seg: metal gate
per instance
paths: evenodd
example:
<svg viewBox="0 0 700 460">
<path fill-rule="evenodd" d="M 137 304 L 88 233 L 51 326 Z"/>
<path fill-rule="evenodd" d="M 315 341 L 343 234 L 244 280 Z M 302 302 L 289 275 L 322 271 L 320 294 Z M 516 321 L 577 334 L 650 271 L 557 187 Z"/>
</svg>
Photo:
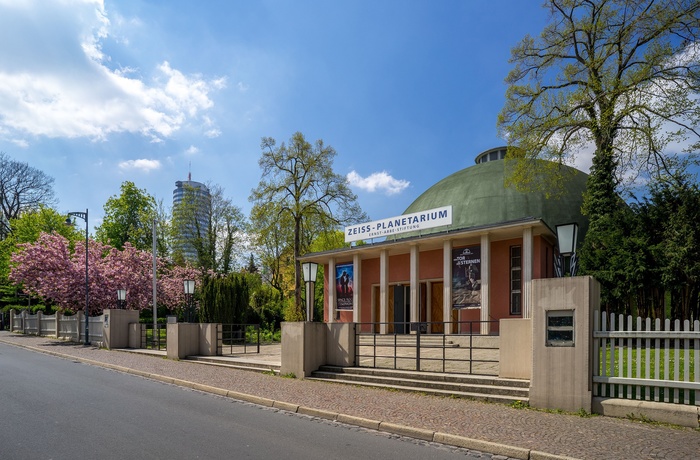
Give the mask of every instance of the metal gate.
<svg viewBox="0 0 700 460">
<path fill-rule="evenodd" d="M 394 330 L 405 331 L 410 333 L 397 333 L 379 334 L 365 331 L 381 330 L 383 324 L 387 331 L 389 323 L 355 323 L 356 366 L 361 367 L 395 369 L 430 372 L 486 375 L 499 375 L 499 333 L 479 334 L 486 322 L 490 326 L 497 325 L 499 321 L 463 321 L 461 322 L 439 322 L 448 330 L 459 330 L 459 334 L 445 334 L 427 333 L 433 323 L 424 322 L 418 323 L 403 323 L 397 328 L 395 322 L 390 323 Z"/>
</svg>

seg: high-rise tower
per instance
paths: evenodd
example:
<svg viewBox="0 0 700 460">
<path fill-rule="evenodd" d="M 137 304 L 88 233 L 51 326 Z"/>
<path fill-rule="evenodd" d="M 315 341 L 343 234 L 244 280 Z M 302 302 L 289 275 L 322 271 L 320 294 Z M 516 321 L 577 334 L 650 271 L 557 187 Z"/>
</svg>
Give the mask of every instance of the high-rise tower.
<svg viewBox="0 0 700 460">
<path fill-rule="evenodd" d="M 176 187 L 173 193 L 173 211 L 174 223 L 178 228 L 178 235 L 175 239 L 175 250 L 181 253 L 186 260 L 193 261 L 198 260 L 198 251 L 204 247 L 209 229 L 209 211 L 211 203 L 211 198 L 209 190 L 204 184 L 192 180 L 189 172 L 187 181 L 176 181 Z"/>
</svg>

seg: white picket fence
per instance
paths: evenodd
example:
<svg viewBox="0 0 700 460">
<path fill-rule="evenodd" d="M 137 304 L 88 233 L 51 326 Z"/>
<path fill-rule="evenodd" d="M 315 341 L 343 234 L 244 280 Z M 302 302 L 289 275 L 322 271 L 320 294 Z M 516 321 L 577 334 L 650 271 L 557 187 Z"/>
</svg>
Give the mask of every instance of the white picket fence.
<svg viewBox="0 0 700 460">
<path fill-rule="evenodd" d="M 34 314 L 30 314 L 25 310 L 21 312 L 15 312 L 14 310 L 10 312 L 11 331 L 43 336 L 51 336 L 78 342 L 84 341 L 85 334 L 84 317 L 81 312 L 71 316 L 65 316 L 60 313 L 49 315 L 44 315 L 40 312 Z M 104 340 L 103 335 L 104 315 L 94 316 L 89 318 L 89 342 L 96 344 L 101 344 Z"/>
<path fill-rule="evenodd" d="M 690 321 L 655 320 L 620 316 L 610 315 L 596 311 L 594 315 L 593 346 L 593 396 L 664 402 L 700 406 L 700 321 L 694 321 L 691 328 Z"/>
</svg>

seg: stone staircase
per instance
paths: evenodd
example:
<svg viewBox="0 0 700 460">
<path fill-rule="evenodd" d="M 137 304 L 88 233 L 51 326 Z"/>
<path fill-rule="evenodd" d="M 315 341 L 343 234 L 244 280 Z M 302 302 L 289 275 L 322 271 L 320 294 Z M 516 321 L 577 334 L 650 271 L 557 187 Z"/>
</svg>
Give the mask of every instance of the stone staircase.
<svg viewBox="0 0 700 460">
<path fill-rule="evenodd" d="M 417 392 L 440 396 L 464 398 L 508 404 L 518 401 L 525 403 L 529 402 L 529 380 L 504 379 L 493 376 L 485 376 L 458 374 L 452 374 L 386 369 L 332 366 L 326 365 L 313 373 L 309 379 L 354 385 L 367 386 L 402 391 Z"/>
</svg>

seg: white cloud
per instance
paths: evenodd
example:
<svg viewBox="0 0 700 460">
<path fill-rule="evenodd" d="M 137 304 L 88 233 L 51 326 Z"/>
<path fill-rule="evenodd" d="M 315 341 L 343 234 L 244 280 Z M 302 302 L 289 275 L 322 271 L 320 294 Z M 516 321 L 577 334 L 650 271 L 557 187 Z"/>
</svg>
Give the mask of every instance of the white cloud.
<svg viewBox="0 0 700 460">
<path fill-rule="evenodd" d="M 0 42 L 15 44 L 0 54 L 0 131 L 7 140 L 39 135 L 51 138 L 87 138 L 104 141 L 111 133 L 140 133 L 156 142 L 168 137 L 185 125 L 198 125 L 210 136 L 218 130 L 209 119 L 203 122 L 202 115 L 215 104 L 209 94 L 226 86 L 225 78 L 208 79 L 199 74 L 187 75 L 163 61 L 153 69 L 154 78 L 147 80 L 139 75 L 140 71 L 127 65 L 115 69 L 109 68 L 110 58 L 103 52 L 102 43 L 109 35 L 110 22 L 101 0 L 66 0 L 61 2 L 3 2 L 0 17 Z"/>
<path fill-rule="evenodd" d="M 119 168 L 123 170 L 134 170 L 148 173 L 152 170 L 160 169 L 161 165 L 160 161 L 156 160 L 146 159 L 138 159 L 136 160 L 129 160 L 119 163 Z"/>
<path fill-rule="evenodd" d="M 185 154 L 189 156 L 194 155 L 195 155 L 200 152 L 199 148 L 196 147 L 192 145 L 187 149 L 185 150 Z"/>
<path fill-rule="evenodd" d="M 392 195 L 400 193 L 410 185 L 410 181 L 395 179 L 385 171 L 372 173 L 371 175 L 365 178 L 361 177 L 357 172 L 353 170 L 347 175 L 347 179 L 350 185 L 369 192 L 374 192 L 382 189 L 387 195 Z"/>
</svg>

